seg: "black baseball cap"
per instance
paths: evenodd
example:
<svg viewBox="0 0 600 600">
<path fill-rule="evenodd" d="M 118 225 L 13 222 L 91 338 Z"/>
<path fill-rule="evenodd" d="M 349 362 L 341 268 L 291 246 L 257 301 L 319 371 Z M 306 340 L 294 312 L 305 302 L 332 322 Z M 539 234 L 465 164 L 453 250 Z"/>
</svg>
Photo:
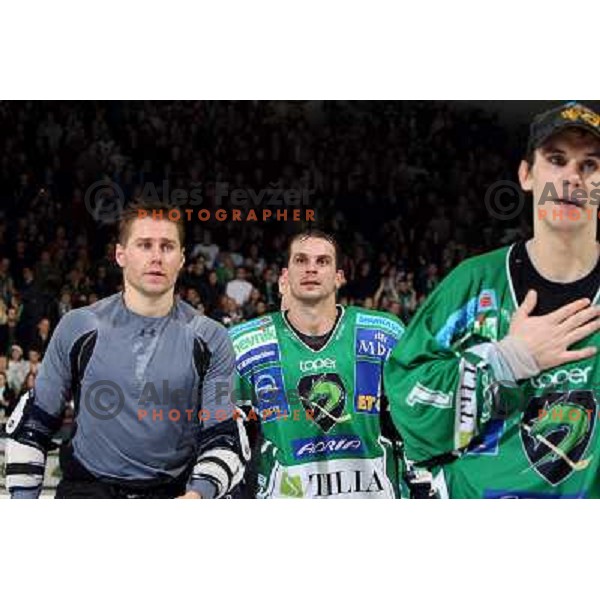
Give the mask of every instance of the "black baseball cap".
<svg viewBox="0 0 600 600">
<path fill-rule="evenodd" d="M 531 155 L 535 149 L 541 146 L 553 135 L 567 128 L 578 128 L 589 132 L 600 138 L 600 115 L 590 108 L 580 103 L 574 102 L 570 102 L 540 114 L 535 117 L 530 126 L 529 138 L 527 146 L 527 156 Z"/>
</svg>

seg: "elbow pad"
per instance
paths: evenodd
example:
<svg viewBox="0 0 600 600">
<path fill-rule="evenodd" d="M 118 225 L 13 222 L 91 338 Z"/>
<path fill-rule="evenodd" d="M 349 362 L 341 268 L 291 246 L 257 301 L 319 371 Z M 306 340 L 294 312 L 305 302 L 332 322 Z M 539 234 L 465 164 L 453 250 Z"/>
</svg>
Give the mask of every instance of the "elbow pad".
<svg viewBox="0 0 600 600">
<path fill-rule="evenodd" d="M 194 481 L 205 480 L 213 484 L 216 488 L 216 497 L 221 498 L 241 482 L 245 471 L 245 467 L 250 458 L 250 448 L 241 417 L 218 424 L 207 431 L 202 432 L 206 437 L 202 442 L 199 449 L 197 462 L 194 466 L 189 484 L 194 486 Z"/>
</svg>

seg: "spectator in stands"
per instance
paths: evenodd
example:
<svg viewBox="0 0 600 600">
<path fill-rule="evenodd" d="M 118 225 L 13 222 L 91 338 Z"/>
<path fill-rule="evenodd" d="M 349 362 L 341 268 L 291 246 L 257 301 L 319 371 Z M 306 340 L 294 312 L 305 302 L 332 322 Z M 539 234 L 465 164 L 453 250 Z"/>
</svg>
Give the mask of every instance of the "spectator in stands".
<svg viewBox="0 0 600 600">
<path fill-rule="evenodd" d="M 5 304 L 8 304 L 11 296 L 14 291 L 14 283 L 10 271 L 10 260 L 7 258 L 0 258 L 0 300 L 3 300 Z"/>
<path fill-rule="evenodd" d="M 61 318 L 68 312 L 73 308 L 72 303 L 72 297 L 70 291 L 63 291 L 59 300 L 57 310 L 59 318 Z"/>
<path fill-rule="evenodd" d="M 212 236 L 210 230 L 205 229 L 202 234 L 203 238 L 202 243 L 199 243 L 194 246 L 190 254 L 190 258 L 194 259 L 199 256 L 203 256 L 206 261 L 206 266 L 210 269 L 214 269 L 216 258 L 220 251 L 219 246 L 212 242 Z"/>
<path fill-rule="evenodd" d="M 216 267 L 216 271 L 218 278 L 219 282 L 225 285 L 234 278 L 235 274 L 235 266 L 231 257 L 227 252 L 220 252 L 219 255 L 218 263 Z"/>
<path fill-rule="evenodd" d="M 38 323 L 36 333 L 30 341 L 30 348 L 38 351 L 42 357 L 46 350 L 50 340 L 50 322 L 47 317 L 43 317 Z"/>
<path fill-rule="evenodd" d="M 422 274 L 418 283 L 418 288 L 419 292 L 425 295 L 430 294 L 439 282 L 439 270 L 437 264 L 433 263 L 429 263 L 426 268 L 422 269 Z M 444 251 L 446 254 L 445 265 L 445 270 L 449 270 L 452 269 L 455 262 L 453 246 L 451 249 L 447 247 Z"/>
<path fill-rule="evenodd" d="M 268 267 L 263 270 L 261 279 L 258 288 L 261 294 L 270 310 L 275 310 L 279 305 L 279 295 L 278 274 L 274 268 Z"/>
<path fill-rule="evenodd" d="M 248 252 L 248 257 L 246 260 L 246 266 L 248 269 L 250 264 L 252 265 L 252 269 L 249 275 L 253 278 L 258 278 L 266 267 L 266 262 L 264 258 L 259 255 L 259 248 L 256 243 L 252 243 L 249 247 Z"/>
<path fill-rule="evenodd" d="M 26 393 L 34 388 L 35 382 L 36 374 L 32 372 L 28 372 L 26 375 L 22 385 L 19 392 L 19 397 Z"/>
<path fill-rule="evenodd" d="M 198 308 L 203 304 L 199 293 L 195 288 L 187 288 L 184 300 L 195 308 Z"/>
<path fill-rule="evenodd" d="M 400 317 L 403 322 L 407 323 L 413 315 L 417 307 L 417 294 L 413 287 L 412 282 L 404 278 L 399 281 L 398 290 L 398 300 L 400 304 Z"/>
<path fill-rule="evenodd" d="M 4 300 L 0 297 L 0 353 L 6 352 L 8 343 L 7 339 L 8 333 L 8 329 L 7 325 L 8 321 L 8 313 L 6 304 Z"/>
<path fill-rule="evenodd" d="M 9 417 L 16 406 L 16 396 L 13 390 L 8 384 L 6 373 L 0 370 L 0 411 L 4 413 L 5 417 Z"/>
<path fill-rule="evenodd" d="M 28 360 L 26 363 L 27 367 L 27 372 L 37 375 L 39 368 L 41 364 L 41 353 L 36 349 L 30 349 L 27 354 Z"/>
<path fill-rule="evenodd" d="M 380 283 L 377 274 L 373 273 L 370 261 L 364 260 L 359 264 L 358 274 L 356 278 L 348 284 L 348 294 L 356 300 L 363 301 L 369 297 L 373 297 L 377 291 Z"/>
<path fill-rule="evenodd" d="M 247 281 L 247 270 L 243 267 L 238 267 L 236 271 L 236 277 L 227 283 L 225 291 L 228 297 L 233 299 L 239 307 L 243 306 L 250 298 L 253 288 L 252 284 Z"/>
<path fill-rule="evenodd" d="M 315 208 L 321 226 L 337 231 L 349 256 L 343 260 L 349 283 L 342 292 L 348 303 L 363 303 L 371 297 L 376 307 L 394 311 L 398 285 L 393 273 L 416 274 L 413 286 L 419 301 L 433 289 L 443 275 L 462 258 L 503 237 L 499 227 L 511 230 L 511 236 L 522 236 L 527 226 L 498 222 L 487 232 L 475 226 L 486 210 L 482 201 L 489 182 L 506 179 L 509 138 L 489 114 L 437 102 L 323 102 L 288 103 L 282 102 L 102 102 L 69 102 L 6 103 L 0 109 L 3 146 L 0 151 L 0 299 L 6 303 L 7 323 L 0 322 L 0 352 L 7 352 L 14 343 L 27 348 L 41 318 L 48 316 L 53 324 L 74 306 L 86 304 L 119 290 L 120 275 L 114 259 L 114 239 L 90 217 L 84 202 L 86 189 L 101 178 L 116 180 L 128 198 L 140 193 L 144 185 L 169 179 L 173 187 L 191 188 L 200 184 L 204 207 L 229 208 L 227 194 L 217 197 L 219 189 L 275 187 L 310 190 L 310 208 Z M 205 222 L 192 224 L 196 242 L 189 259 L 204 258 L 207 269 L 216 269 L 223 288 L 234 279 L 235 265 L 248 267 L 246 281 L 258 287 L 270 311 L 279 309 L 277 264 L 282 260 L 281 240 L 294 223 L 251 224 Z M 205 285 L 182 285 L 197 288 L 208 313 L 216 308 L 221 293 L 207 275 Z M 22 306 L 17 292 L 25 282 L 25 302 Z M 388 277 L 384 290 L 376 297 L 381 277 Z M 42 294 L 42 302 L 31 292 L 32 285 Z"/>
<path fill-rule="evenodd" d="M 14 344 L 11 348 L 7 371 L 8 384 L 12 389 L 19 390 L 22 386 L 29 369 L 28 364 L 23 358 L 23 350 L 20 345 Z"/>
<path fill-rule="evenodd" d="M 205 259 L 203 256 L 199 256 L 186 266 L 185 269 L 181 275 L 181 285 L 187 288 L 193 288 L 200 291 L 207 280 L 207 277 L 205 263 Z"/>
<path fill-rule="evenodd" d="M 35 267 L 35 279 L 38 283 L 40 289 L 42 293 L 54 296 L 60 288 L 62 283 L 62 275 L 57 265 L 52 262 L 51 255 L 48 250 L 43 250 L 40 255 L 40 258 Z"/>
<path fill-rule="evenodd" d="M 233 298 L 231 298 L 226 295 L 222 295 L 219 300 L 219 306 L 212 314 L 212 318 L 220 322 L 227 327 L 230 327 L 241 322 L 243 319 L 243 315 L 236 302 Z"/>
<path fill-rule="evenodd" d="M 114 293 L 115 288 L 113 282 L 111 282 L 108 274 L 108 270 L 106 266 L 102 264 L 100 264 L 97 269 L 95 279 L 93 284 L 93 288 L 96 294 L 101 298 L 106 297 Z"/>
<path fill-rule="evenodd" d="M 401 305 L 399 301 L 395 300 L 390 300 L 387 308 L 388 312 L 392 313 L 393 314 L 400 318 L 401 318 Z"/>
<path fill-rule="evenodd" d="M 211 270 L 208 274 L 206 283 L 200 287 L 200 293 L 202 301 L 208 315 L 218 308 L 221 296 L 223 296 L 225 291 L 224 287 L 218 280 L 216 271 Z"/>
<path fill-rule="evenodd" d="M 249 320 L 253 318 L 258 315 L 258 305 L 261 301 L 264 304 L 261 293 L 258 289 L 253 287 L 251 291 L 250 296 L 247 300 L 242 307 L 243 316 L 245 320 Z"/>
<path fill-rule="evenodd" d="M 0 325 L 0 352 L 9 352 L 12 347 L 20 341 L 22 331 L 18 317 L 18 309 L 13 306 L 10 306 L 7 311 L 6 325 Z"/>
</svg>

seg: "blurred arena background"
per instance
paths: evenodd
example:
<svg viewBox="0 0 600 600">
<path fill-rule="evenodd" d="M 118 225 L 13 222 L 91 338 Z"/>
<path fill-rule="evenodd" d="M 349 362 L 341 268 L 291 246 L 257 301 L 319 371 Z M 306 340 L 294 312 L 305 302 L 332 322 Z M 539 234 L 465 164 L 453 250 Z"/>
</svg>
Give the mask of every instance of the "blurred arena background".
<svg viewBox="0 0 600 600">
<path fill-rule="evenodd" d="M 282 206 L 265 206 L 278 190 L 306 191 L 304 207 L 314 210 L 315 223 L 276 219 L 240 222 L 190 219 L 187 226 L 186 261 L 177 292 L 199 311 L 229 326 L 279 308 L 277 281 L 288 235 L 311 224 L 339 237 L 347 283 L 340 292 L 340 302 L 391 311 L 407 322 L 443 276 L 464 258 L 529 235 L 530 221 L 527 207 L 509 219 L 491 218 L 482 199 L 493 182 L 515 179 L 527 125 L 533 113 L 548 107 L 546 102 L 121 102 L 68 102 L 0 102 L 0 467 L 3 491 L 3 425 L 21 393 L 34 385 L 37 370 L 58 320 L 69 311 L 121 290 L 120 273 L 114 261 L 116 208 L 133 198 L 152 195 L 184 210 L 191 197 L 194 211 L 239 208 L 233 190 L 248 190 L 245 197 L 257 200 L 243 206 L 275 211 Z M 60 473 L 55 452 L 47 462 L 46 495 L 50 495 Z M 62 435 L 68 435 L 71 416 L 68 409 Z M 187 191 L 187 200 L 172 194 L 174 189 Z"/>
</svg>

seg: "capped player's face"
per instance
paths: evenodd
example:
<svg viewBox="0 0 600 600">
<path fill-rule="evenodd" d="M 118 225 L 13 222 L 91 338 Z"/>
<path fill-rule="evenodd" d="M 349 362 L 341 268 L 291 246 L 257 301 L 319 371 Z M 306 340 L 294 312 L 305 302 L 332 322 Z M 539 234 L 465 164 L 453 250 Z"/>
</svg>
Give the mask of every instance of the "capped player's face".
<svg viewBox="0 0 600 600">
<path fill-rule="evenodd" d="M 297 240 L 292 244 L 288 268 L 283 270 L 284 281 L 287 281 L 287 292 L 291 298 L 307 302 L 314 302 L 334 296 L 337 290 L 342 284 L 343 280 L 343 272 L 336 269 L 335 258 L 335 249 L 331 243 L 322 238 L 309 238 Z"/>
<path fill-rule="evenodd" d="M 540 148 L 536 149 L 532 168 L 523 160 L 519 169 L 519 177 L 523 190 L 533 192 L 534 204 L 534 221 L 554 230 L 580 230 L 587 227 L 595 230 L 600 196 L 600 140 L 591 134 L 577 129 L 569 129 L 552 137 Z"/>
<path fill-rule="evenodd" d="M 137 219 L 131 225 L 129 236 L 125 245 L 117 244 L 116 257 L 118 264 L 122 267 L 125 281 L 138 292 L 148 296 L 159 296 L 167 292 L 171 293 L 175 285 L 178 273 L 184 262 L 183 252 L 179 239 L 176 223 L 163 219 L 149 218 Z"/>
</svg>

